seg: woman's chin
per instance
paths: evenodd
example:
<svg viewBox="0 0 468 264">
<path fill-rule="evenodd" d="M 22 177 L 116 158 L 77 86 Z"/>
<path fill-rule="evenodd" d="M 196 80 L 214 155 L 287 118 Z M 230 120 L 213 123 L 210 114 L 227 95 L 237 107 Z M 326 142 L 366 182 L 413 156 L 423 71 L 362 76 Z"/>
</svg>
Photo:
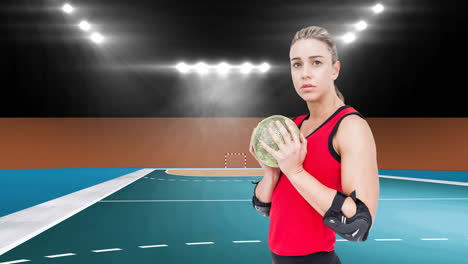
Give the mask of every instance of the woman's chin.
<svg viewBox="0 0 468 264">
<path fill-rule="evenodd" d="M 300 93 L 300 96 L 303 100 L 308 101 L 317 101 L 319 97 L 317 94 L 306 93 L 302 93 L 301 95 Z"/>
</svg>

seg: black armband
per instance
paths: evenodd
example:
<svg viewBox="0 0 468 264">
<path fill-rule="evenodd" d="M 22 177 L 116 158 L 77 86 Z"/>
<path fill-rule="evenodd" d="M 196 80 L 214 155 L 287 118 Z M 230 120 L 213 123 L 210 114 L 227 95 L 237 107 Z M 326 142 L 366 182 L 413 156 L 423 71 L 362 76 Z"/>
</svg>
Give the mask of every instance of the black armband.
<svg viewBox="0 0 468 264">
<path fill-rule="evenodd" d="M 271 206 L 271 202 L 269 203 L 264 203 L 258 200 L 256 196 L 255 195 L 255 191 L 260 181 L 257 182 L 253 182 L 251 183 L 256 185 L 253 192 L 252 203 L 253 207 L 262 215 L 266 217 L 269 217 L 269 214 Z"/>
<path fill-rule="evenodd" d="M 368 208 L 361 200 L 356 198 L 356 191 L 353 191 L 350 195 L 355 202 L 357 206 L 356 214 L 352 218 L 348 218 L 340 211 L 345 200 L 348 196 L 338 191 L 334 199 L 331 208 L 324 214 L 323 223 L 332 229 L 343 238 L 350 241 L 365 241 L 372 226 L 372 218 Z"/>
</svg>

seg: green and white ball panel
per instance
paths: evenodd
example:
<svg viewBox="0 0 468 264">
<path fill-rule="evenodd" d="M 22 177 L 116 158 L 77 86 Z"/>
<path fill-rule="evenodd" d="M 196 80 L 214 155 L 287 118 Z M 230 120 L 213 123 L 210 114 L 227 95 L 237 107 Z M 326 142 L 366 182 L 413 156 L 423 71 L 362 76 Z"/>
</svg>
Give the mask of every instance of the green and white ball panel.
<svg viewBox="0 0 468 264">
<path fill-rule="evenodd" d="M 278 168 L 279 166 L 276 160 L 268 151 L 264 149 L 260 141 L 261 140 L 273 149 L 277 151 L 279 150 L 279 148 L 271 136 L 267 127 L 271 127 L 273 124 L 273 132 L 281 139 L 283 143 L 286 143 L 278 127 L 275 123 L 278 119 L 285 128 L 289 133 L 291 141 L 293 137 L 286 122 L 290 118 L 280 115 L 274 115 L 264 119 L 259 123 L 255 129 L 251 139 L 254 150 L 258 159 L 266 165 L 272 167 Z M 300 131 L 298 127 L 294 125 L 295 132 L 300 140 Z"/>
</svg>

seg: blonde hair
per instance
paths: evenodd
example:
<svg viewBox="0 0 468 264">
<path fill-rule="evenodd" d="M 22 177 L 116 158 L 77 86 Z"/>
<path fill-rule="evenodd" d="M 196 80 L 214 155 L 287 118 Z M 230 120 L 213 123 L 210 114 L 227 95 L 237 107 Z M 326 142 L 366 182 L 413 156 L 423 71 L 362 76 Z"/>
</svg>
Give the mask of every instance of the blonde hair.
<svg viewBox="0 0 468 264">
<path fill-rule="evenodd" d="M 331 54 L 332 60 L 333 65 L 338 59 L 338 55 L 335 42 L 329 32 L 324 28 L 317 26 L 310 26 L 300 30 L 296 32 L 292 40 L 290 47 L 297 41 L 301 39 L 315 39 L 324 42 L 327 46 L 327 47 Z M 338 88 L 336 84 L 334 84 L 337 95 L 344 104 L 344 97 Z"/>
</svg>

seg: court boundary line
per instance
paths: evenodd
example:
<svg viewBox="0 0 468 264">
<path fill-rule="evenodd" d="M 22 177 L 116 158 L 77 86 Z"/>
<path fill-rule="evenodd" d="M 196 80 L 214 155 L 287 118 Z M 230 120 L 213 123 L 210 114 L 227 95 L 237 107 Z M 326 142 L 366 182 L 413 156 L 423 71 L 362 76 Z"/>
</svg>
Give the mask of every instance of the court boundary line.
<svg viewBox="0 0 468 264">
<path fill-rule="evenodd" d="M 0 256 L 5 253 L 58 224 L 98 202 L 148 174 L 152 173 L 156 169 L 141 169 L 113 179 L 52 200 L 37 205 L 8 215 L 0 218 Z"/>
<path fill-rule="evenodd" d="M 439 180 L 427 179 L 408 177 L 395 176 L 387 175 L 379 175 L 379 177 L 383 178 L 396 179 L 400 180 L 417 181 L 422 182 L 435 183 L 453 185 L 464 186 L 468 186 L 468 182 L 459 182 L 451 181 Z"/>
<path fill-rule="evenodd" d="M 250 202 L 253 200 L 249 199 L 238 199 L 236 200 L 102 200 L 98 202 L 101 203 L 143 203 L 170 202 Z M 442 200 L 468 200 L 468 198 L 464 198 L 462 197 L 460 198 L 386 198 L 378 199 L 378 201 L 415 201 L 419 200 L 423 201 Z"/>
<path fill-rule="evenodd" d="M 468 182 L 461 182 L 453 181 L 439 180 L 429 179 L 410 177 L 396 176 L 388 175 L 384 175 L 378 174 L 379 178 L 385 178 L 402 180 L 415 181 L 433 183 L 445 184 L 463 186 L 468 186 Z M 249 168 L 251 167 L 245 168 L 187 168 L 181 167 L 183 168 L 154 168 L 157 170 L 162 170 L 168 175 L 188 177 L 201 177 L 199 176 L 182 175 L 172 174 L 168 173 L 168 170 L 173 169 L 183 169 L 210 170 L 215 169 L 244 170 L 249 169 L 264 170 L 261 168 Z M 262 176 L 237 176 L 240 177 L 264 177 Z M 213 177 L 227 177 L 225 176 L 210 176 Z M 203 176 L 206 177 L 211 177 L 209 176 Z"/>
</svg>

